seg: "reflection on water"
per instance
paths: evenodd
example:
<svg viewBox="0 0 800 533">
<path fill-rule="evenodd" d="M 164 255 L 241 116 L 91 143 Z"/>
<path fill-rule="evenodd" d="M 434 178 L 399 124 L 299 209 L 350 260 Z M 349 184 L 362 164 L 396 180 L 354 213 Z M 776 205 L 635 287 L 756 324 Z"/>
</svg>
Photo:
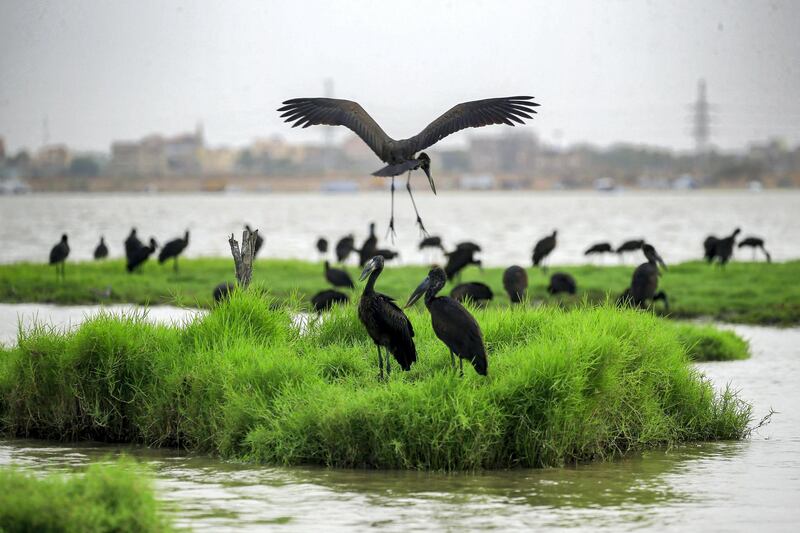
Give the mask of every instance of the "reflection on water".
<svg viewBox="0 0 800 533">
<path fill-rule="evenodd" d="M 629 238 L 647 238 L 653 242 L 668 263 L 701 258 L 703 240 L 708 233 L 727 234 L 740 225 L 744 233 L 764 236 L 775 261 L 800 257 L 800 242 L 794 235 L 800 220 L 798 191 L 767 191 L 757 194 L 740 191 L 711 191 L 608 194 L 589 192 L 516 192 L 472 193 L 444 191 L 437 196 L 420 191 L 416 198 L 428 230 L 443 236 L 447 247 L 467 238 L 484 246 L 483 261 L 488 265 L 529 264 L 531 251 L 536 240 L 558 227 L 559 244 L 552 256 L 553 264 L 584 263 L 583 250 L 596 241 L 610 241 L 616 245 Z M 143 195 L 121 194 L 0 196 L 0 244 L 0 263 L 23 260 L 46 261 L 50 249 L 64 231 L 70 235 L 71 260 L 89 260 L 101 234 L 105 235 L 112 256 L 122 256 L 122 244 L 131 226 L 136 226 L 141 236 L 154 235 L 159 243 L 180 236 L 187 227 L 192 233 L 187 256 L 231 256 L 227 238 L 233 231 L 239 236 L 245 222 L 259 229 L 267 239 L 261 257 L 319 259 L 314 244 L 319 235 L 334 240 L 347 233 L 354 233 L 359 241 L 366 237 L 368 221 L 377 221 L 379 237 L 383 240 L 389 216 L 389 194 L 378 192 L 348 195 L 298 194 L 211 194 Z M 398 237 L 394 247 L 401 251 L 401 263 L 441 261 L 441 255 L 421 254 L 417 248 L 419 239 L 412 208 L 401 194 L 396 205 Z M 736 254 L 750 261 L 750 251 Z M 60 209 L 51 208 L 57 201 Z"/>
<path fill-rule="evenodd" d="M 269 525 L 305 531 L 311 527 L 344 530 L 375 528 L 390 531 L 429 529 L 560 529 L 617 531 L 644 528 L 678 531 L 694 530 L 701 523 L 704 530 L 746 531 L 765 526 L 771 531 L 792 530 L 800 517 L 797 502 L 800 494 L 800 393 L 796 386 L 800 373 L 800 329 L 781 330 L 758 327 L 733 327 L 753 344 L 754 357 L 748 361 L 698 365 L 718 386 L 730 382 L 755 404 L 758 417 L 773 407 L 780 412 L 749 441 L 693 444 L 666 450 L 653 450 L 619 461 L 557 469 L 448 474 L 300 468 L 272 468 L 226 463 L 171 451 L 83 444 L 64 446 L 36 441 L 8 441 L 0 443 L 0 464 L 16 464 L 35 470 L 70 470 L 110 454 L 131 453 L 152 466 L 157 474 L 159 492 L 181 525 L 208 531 L 259 529 Z"/>
</svg>

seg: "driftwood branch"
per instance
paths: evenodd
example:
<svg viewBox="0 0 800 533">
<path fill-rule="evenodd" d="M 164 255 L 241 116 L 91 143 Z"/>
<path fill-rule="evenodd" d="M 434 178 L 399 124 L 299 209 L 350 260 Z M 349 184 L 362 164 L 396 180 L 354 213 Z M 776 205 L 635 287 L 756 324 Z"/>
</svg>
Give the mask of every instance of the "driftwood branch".
<svg viewBox="0 0 800 533">
<path fill-rule="evenodd" d="M 235 239 L 232 233 L 229 239 L 229 243 L 234 261 L 235 265 L 235 274 L 239 287 L 245 289 L 249 286 L 252 276 L 253 261 L 255 254 L 255 247 L 258 236 L 258 229 L 251 233 L 248 229 L 244 229 L 242 237 L 242 242 L 241 251 L 238 243 Z"/>
</svg>

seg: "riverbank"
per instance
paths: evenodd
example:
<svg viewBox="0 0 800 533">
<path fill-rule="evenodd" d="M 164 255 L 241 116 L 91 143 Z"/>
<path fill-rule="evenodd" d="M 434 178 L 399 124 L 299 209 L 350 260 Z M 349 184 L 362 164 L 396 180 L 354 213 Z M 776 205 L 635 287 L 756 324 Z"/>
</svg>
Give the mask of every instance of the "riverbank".
<svg viewBox="0 0 800 533">
<path fill-rule="evenodd" d="M 212 305 L 212 289 L 220 282 L 233 279 L 233 262 L 227 258 L 181 259 L 180 272 L 175 275 L 170 264 L 158 265 L 154 260 L 145 265 L 142 274 L 128 274 L 121 260 L 68 263 L 64 282 L 57 280 L 53 268 L 43 264 L 21 263 L 0 265 L 0 301 L 10 303 L 94 304 L 100 303 L 170 304 L 208 308 Z M 671 306 L 669 316 L 675 318 L 707 317 L 726 322 L 784 326 L 800 323 L 800 287 L 795 282 L 800 276 L 800 260 L 783 263 L 732 263 L 723 270 L 700 262 L 689 262 L 670 266 L 660 279 L 659 286 L 669 295 Z M 529 269 L 529 302 L 574 306 L 585 300 L 594 303 L 603 303 L 609 295 L 615 299 L 629 284 L 634 265 L 624 266 L 575 266 L 553 267 L 550 272 L 563 271 L 572 274 L 578 282 L 578 295 L 552 297 L 547 294 L 548 277 L 539 270 Z M 317 291 L 328 288 L 321 263 L 271 259 L 257 261 L 254 270 L 254 284 L 277 301 L 306 301 Z M 405 298 L 426 274 L 427 266 L 390 266 L 381 277 L 381 291 L 399 298 Z M 502 269 L 469 267 L 463 272 L 462 281 L 480 281 L 490 286 L 495 295 L 492 306 L 507 307 L 509 300 L 502 286 Z M 360 271 L 356 266 L 348 266 L 349 274 L 356 280 Z M 664 314 L 660 304 L 656 306 L 656 313 Z"/>
<path fill-rule="evenodd" d="M 750 407 L 729 392 L 717 393 L 691 366 L 687 345 L 673 325 L 645 312 L 584 307 L 567 312 L 556 307 L 476 310 L 489 350 L 489 377 L 479 377 L 469 367 L 463 380 L 450 370 L 447 349 L 434 337 L 427 312 L 411 310 L 419 359 L 408 374 L 396 368 L 387 384 L 377 381 L 376 354 L 351 306 L 339 308 L 322 321 L 312 321 L 302 336 L 291 321 L 295 311 L 251 294 L 239 294 L 185 328 L 148 324 L 139 317 L 95 317 L 70 334 L 39 328 L 22 335 L 17 346 L 0 354 L 0 431 L 4 436 L 142 443 L 152 446 L 172 446 L 227 458 L 274 464 L 316 464 L 328 466 L 436 470 L 461 470 L 552 466 L 617 457 L 634 450 L 693 441 L 743 438 L 750 422 Z"/>
</svg>

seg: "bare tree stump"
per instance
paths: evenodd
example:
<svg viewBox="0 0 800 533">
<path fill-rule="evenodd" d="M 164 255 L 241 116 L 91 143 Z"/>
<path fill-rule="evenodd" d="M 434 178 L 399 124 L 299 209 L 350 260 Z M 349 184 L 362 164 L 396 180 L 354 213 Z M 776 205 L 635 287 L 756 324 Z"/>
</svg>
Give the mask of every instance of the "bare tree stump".
<svg viewBox="0 0 800 533">
<path fill-rule="evenodd" d="M 236 241 L 232 233 L 229 239 L 229 243 L 235 264 L 235 274 L 239 287 L 245 289 L 249 286 L 252 276 L 253 261 L 255 254 L 255 247 L 258 235 L 258 229 L 251 233 L 248 229 L 244 229 L 242 237 L 242 246 L 240 251 L 239 243 Z"/>
</svg>

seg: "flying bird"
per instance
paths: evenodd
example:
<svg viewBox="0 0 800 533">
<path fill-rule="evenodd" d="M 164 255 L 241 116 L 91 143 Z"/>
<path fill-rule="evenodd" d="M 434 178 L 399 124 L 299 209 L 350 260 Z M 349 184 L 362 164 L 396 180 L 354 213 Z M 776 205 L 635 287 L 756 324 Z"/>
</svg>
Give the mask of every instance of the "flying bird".
<svg viewBox="0 0 800 533">
<path fill-rule="evenodd" d="M 459 104 L 453 107 L 431 123 L 418 134 L 407 139 L 397 140 L 390 138 L 360 104 L 347 100 L 327 98 L 297 98 L 284 101 L 278 111 L 283 119 L 293 127 L 317 125 L 345 126 L 358 135 L 386 165 L 372 174 L 381 177 L 391 177 L 392 210 L 388 230 L 394 235 L 394 205 L 395 177 L 408 172 L 406 186 L 417 216 L 417 223 L 423 233 L 427 233 L 414 201 L 410 183 L 411 171 L 421 169 L 426 174 L 432 191 L 436 193 L 435 184 L 430 172 L 430 157 L 423 151 L 447 136 L 467 128 L 474 128 L 497 124 L 515 125 L 524 123 L 524 119 L 532 119 L 538 105 L 531 96 L 513 96 L 472 101 Z"/>
</svg>

